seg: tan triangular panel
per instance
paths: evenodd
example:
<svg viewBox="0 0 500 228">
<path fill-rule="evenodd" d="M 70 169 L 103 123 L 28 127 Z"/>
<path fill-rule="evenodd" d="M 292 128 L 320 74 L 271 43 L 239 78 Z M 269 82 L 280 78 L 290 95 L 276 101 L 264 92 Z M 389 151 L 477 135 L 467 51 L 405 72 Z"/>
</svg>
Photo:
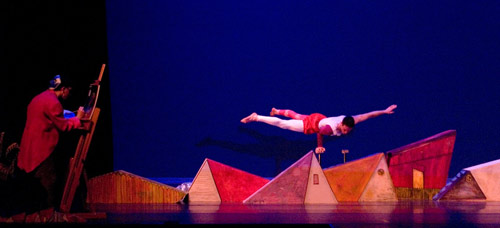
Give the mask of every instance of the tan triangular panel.
<svg viewBox="0 0 500 228">
<path fill-rule="evenodd" d="M 304 156 L 281 173 L 276 177 L 242 202 L 246 204 L 304 204 L 305 195 L 308 182 L 308 178 L 311 164 L 311 160 L 314 155 L 312 151 L 304 155 Z"/>
<path fill-rule="evenodd" d="M 336 199 L 340 202 L 349 202 L 358 201 L 373 173 L 379 163 L 380 159 L 385 154 L 379 153 L 367 157 L 336 166 L 324 169 L 324 173 L 335 195 Z"/>
<path fill-rule="evenodd" d="M 486 197 L 486 201 L 500 201 L 500 159 L 479 165 L 471 167 L 464 169 L 470 171 L 479 186 Z"/>
<path fill-rule="evenodd" d="M 315 156 L 312 156 L 311 165 L 306 193 L 305 198 L 305 204 L 334 204 L 338 203 L 338 202 L 328 182 L 318 161 Z"/>
<path fill-rule="evenodd" d="M 87 191 L 87 203 L 109 203 L 113 204 L 128 203 L 163 203 L 176 203 L 180 201 L 185 197 L 187 193 L 176 188 L 121 170 L 116 171 L 99 176 L 94 177 L 88 180 Z"/>
<path fill-rule="evenodd" d="M 207 159 L 206 158 L 193 181 L 188 193 L 188 199 L 189 203 L 220 203 L 221 201 L 217 188 L 210 169 Z"/>
<path fill-rule="evenodd" d="M 374 171 L 360 198 L 359 201 L 398 201 L 397 196 L 395 190 L 389 171 L 385 157 L 381 155 L 381 158 L 377 167 Z"/>
</svg>

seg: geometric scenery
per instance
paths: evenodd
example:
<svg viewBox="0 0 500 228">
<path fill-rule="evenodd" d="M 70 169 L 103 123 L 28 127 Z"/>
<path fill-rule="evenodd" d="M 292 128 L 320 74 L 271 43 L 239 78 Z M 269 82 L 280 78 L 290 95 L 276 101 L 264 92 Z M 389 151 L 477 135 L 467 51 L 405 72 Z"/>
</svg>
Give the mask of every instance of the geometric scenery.
<svg viewBox="0 0 500 228">
<path fill-rule="evenodd" d="M 163 203 L 176 203 L 180 201 L 185 197 L 187 193 L 176 188 L 121 170 L 116 171 L 92 178 L 88 180 L 87 189 L 87 203 L 109 203 L 113 204 L 132 203 L 143 203 L 147 204 L 152 203 L 156 204 Z"/>
<path fill-rule="evenodd" d="M 396 193 L 399 199 L 430 199 L 446 185 L 450 164 L 455 142 L 456 134 L 456 130 L 448 130 L 432 136 L 404 146 L 386 152 L 386 157 L 393 183 L 396 189 Z"/>
<path fill-rule="evenodd" d="M 300 159 L 285 170 L 260 189 L 243 201 L 246 204 L 335 204 L 337 201 L 319 164 L 314 154 L 311 150 Z"/>
<path fill-rule="evenodd" d="M 477 200 L 496 201 L 500 201 L 500 178 L 500 160 L 496 160 L 489 162 L 463 169 L 434 197 L 434 200 Z"/>
<path fill-rule="evenodd" d="M 446 181 L 456 136 L 456 130 L 448 130 L 408 145 L 383 153 L 378 153 L 342 164 L 322 169 L 314 152 L 310 151 L 289 167 L 271 180 L 252 174 L 207 158 L 203 162 L 187 192 L 167 185 L 120 170 L 90 179 L 87 186 L 87 203 L 177 203 L 182 201 L 194 204 L 242 203 L 247 204 L 335 204 L 341 202 L 356 202 L 395 201 L 402 199 L 464 200 L 500 201 L 500 180 L 500 163 L 500 159 L 463 169 L 446 185 Z"/>
<path fill-rule="evenodd" d="M 434 200 L 485 200 L 486 198 L 477 183 L 470 171 L 462 170 L 452 179 L 452 181 L 442 188 L 440 192 L 433 197 Z"/>
<path fill-rule="evenodd" d="M 222 202 L 227 203 L 240 203 L 250 195 L 270 181 L 268 179 L 252 174 L 215 161 L 206 158 L 202 165 L 192 183 L 188 193 L 188 203 L 212 203 L 217 204 Z"/>
<path fill-rule="evenodd" d="M 339 202 L 374 201 L 397 201 L 396 194 L 385 158 L 384 153 L 378 153 L 373 155 L 353 161 L 343 164 L 331 167 L 324 170 L 325 175 L 336 197 Z"/>
</svg>

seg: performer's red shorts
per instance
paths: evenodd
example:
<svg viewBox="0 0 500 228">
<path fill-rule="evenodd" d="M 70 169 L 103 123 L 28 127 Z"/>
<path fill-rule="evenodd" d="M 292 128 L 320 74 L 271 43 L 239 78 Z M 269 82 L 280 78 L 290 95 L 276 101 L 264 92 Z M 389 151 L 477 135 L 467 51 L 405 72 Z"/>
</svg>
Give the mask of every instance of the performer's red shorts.
<svg viewBox="0 0 500 228">
<path fill-rule="evenodd" d="M 327 117 L 322 114 L 318 113 L 314 113 L 304 118 L 306 119 L 303 119 L 304 132 L 305 134 L 309 134 L 318 133 L 319 131 L 319 122 L 323 119 Z"/>
</svg>

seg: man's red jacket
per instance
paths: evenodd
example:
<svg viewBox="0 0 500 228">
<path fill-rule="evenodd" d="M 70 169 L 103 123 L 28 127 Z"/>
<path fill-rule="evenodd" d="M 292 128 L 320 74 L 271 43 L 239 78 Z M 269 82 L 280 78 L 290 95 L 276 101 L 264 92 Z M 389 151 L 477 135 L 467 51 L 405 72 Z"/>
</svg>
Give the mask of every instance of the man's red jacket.
<svg viewBox="0 0 500 228">
<path fill-rule="evenodd" d="M 17 164 L 20 169 L 24 170 L 28 173 L 32 171 L 37 167 L 52 153 L 58 142 L 59 138 L 59 133 L 62 131 L 67 131 L 79 127 L 80 123 L 79 119 L 75 117 L 68 119 L 64 118 L 62 106 L 53 90 L 46 90 L 32 99 L 27 110 L 27 118 L 25 127 L 21 141 Z"/>
</svg>

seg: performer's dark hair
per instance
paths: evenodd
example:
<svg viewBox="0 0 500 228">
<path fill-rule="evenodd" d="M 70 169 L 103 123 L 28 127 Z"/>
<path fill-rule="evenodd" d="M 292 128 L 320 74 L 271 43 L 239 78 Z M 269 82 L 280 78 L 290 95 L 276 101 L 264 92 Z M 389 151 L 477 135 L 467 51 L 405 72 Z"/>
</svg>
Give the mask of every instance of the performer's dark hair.
<svg viewBox="0 0 500 228">
<path fill-rule="evenodd" d="M 74 87 L 74 83 L 71 79 L 67 77 L 61 76 L 61 82 L 58 87 L 53 90 L 57 90 L 56 91 L 63 89 L 61 88 L 72 88 Z"/>
<path fill-rule="evenodd" d="M 353 128 L 355 124 L 354 118 L 351 116 L 347 116 L 342 120 L 342 124 L 343 124 L 351 128 Z"/>
</svg>

